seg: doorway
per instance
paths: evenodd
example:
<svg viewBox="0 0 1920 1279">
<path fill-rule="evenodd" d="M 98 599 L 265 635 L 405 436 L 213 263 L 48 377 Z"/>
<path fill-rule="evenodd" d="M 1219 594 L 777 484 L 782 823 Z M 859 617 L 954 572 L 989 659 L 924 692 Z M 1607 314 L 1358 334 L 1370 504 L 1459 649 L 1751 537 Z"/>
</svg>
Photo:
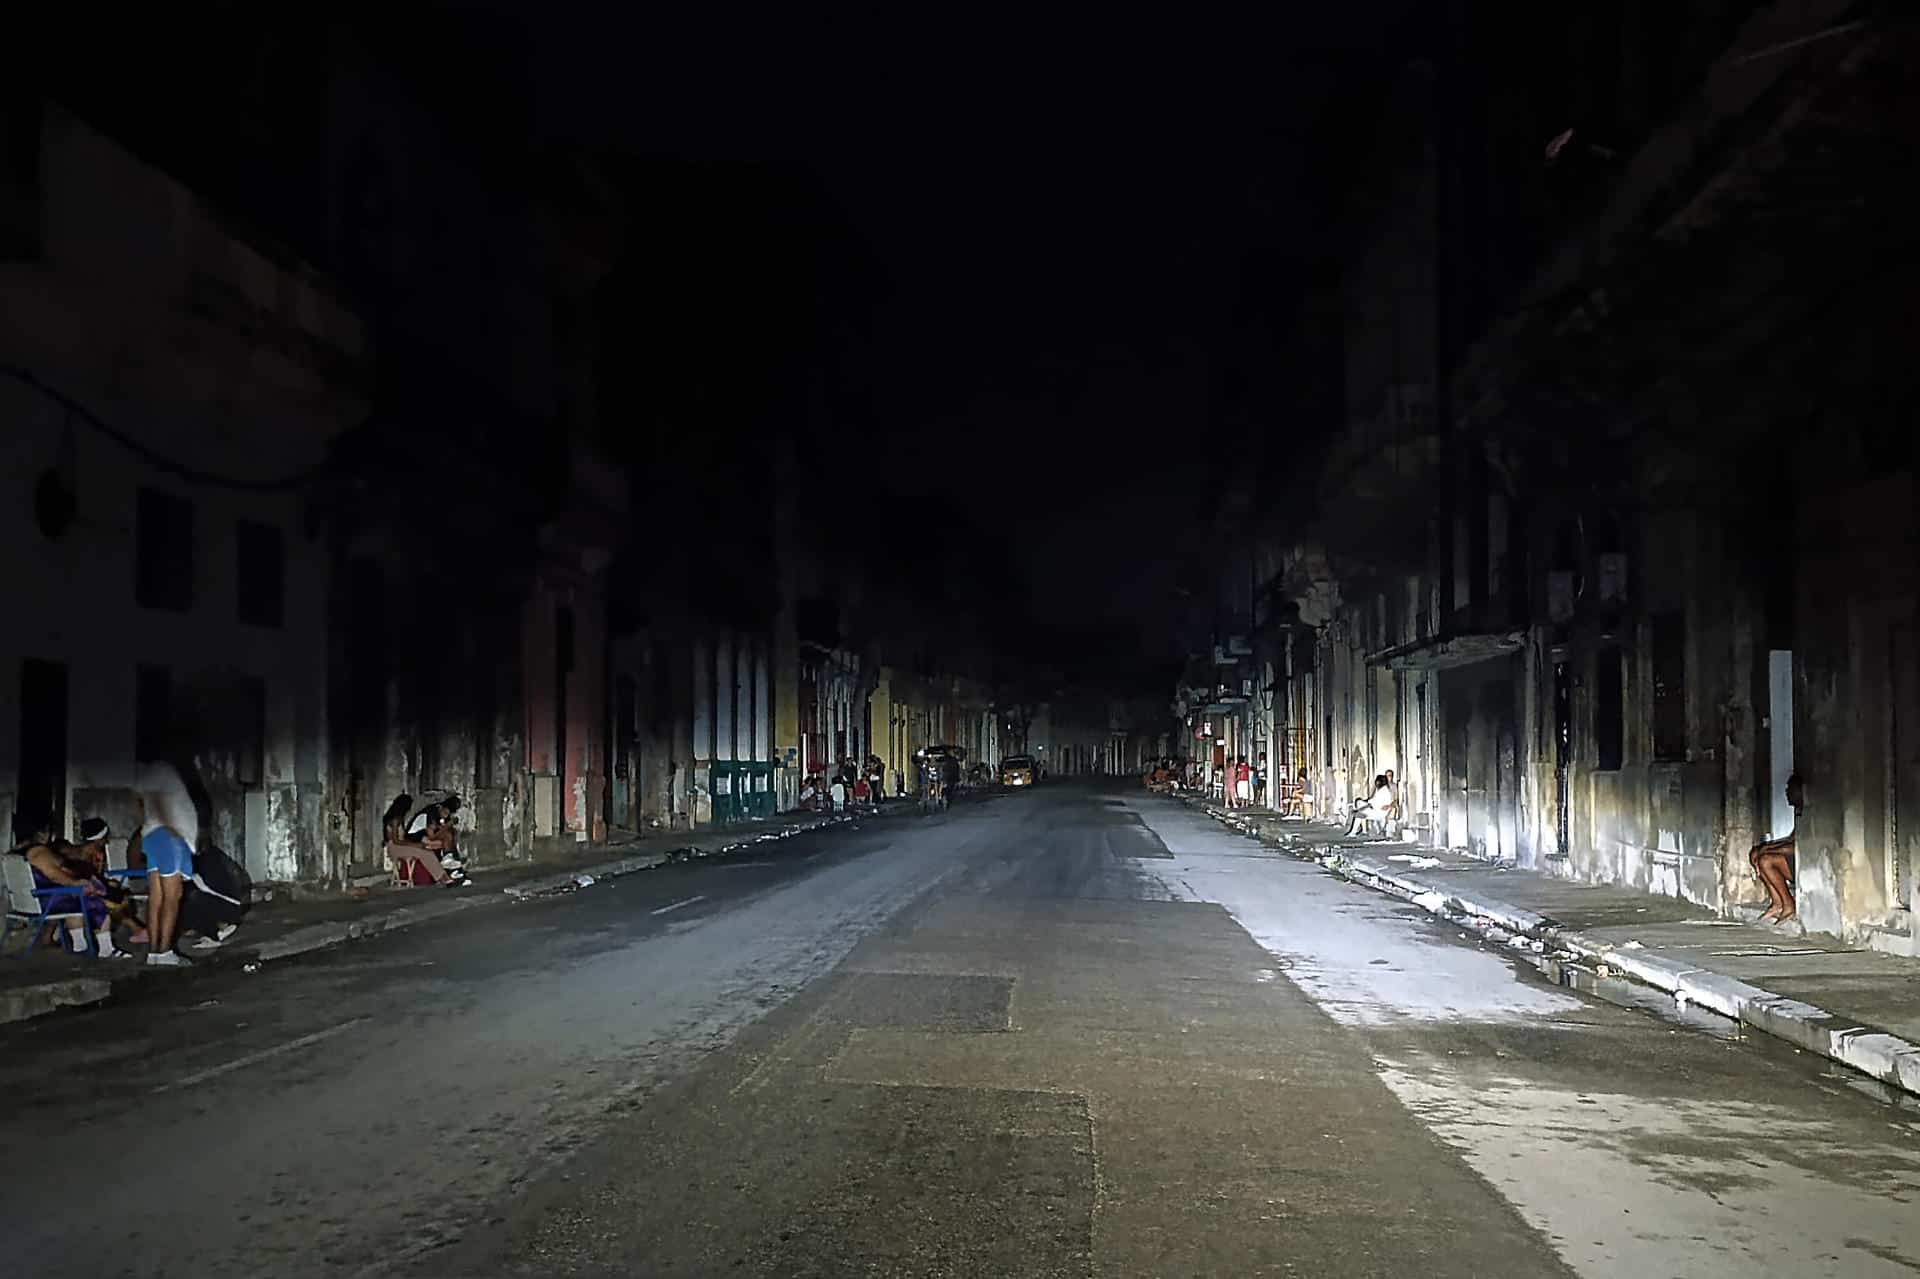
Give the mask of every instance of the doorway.
<svg viewBox="0 0 1920 1279">
<path fill-rule="evenodd" d="M 636 808 L 640 747 L 638 731 L 638 707 L 637 684 L 631 675 L 622 672 L 615 680 L 612 741 L 614 756 L 606 819 L 609 825 L 636 830 L 641 829 L 641 820 Z"/>
<path fill-rule="evenodd" d="M 1920 855 L 1920 652 L 1916 652 L 1914 624 L 1909 620 L 1899 620 L 1890 627 L 1888 657 L 1890 670 L 1889 745 L 1886 787 L 1888 874 L 1890 904 L 1898 909 L 1911 910 Z"/>
<path fill-rule="evenodd" d="M 1781 839 L 1795 832 L 1795 814 L 1786 797 L 1786 784 L 1794 766 L 1793 679 L 1793 656 L 1791 650 L 1771 650 L 1768 655 L 1768 792 L 1761 810 L 1769 814 L 1765 832 L 1768 839 Z"/>
<path fill-rule="evenodd" d="M 1572 749 L 1572 682 L 1568 663 L 1561 661 L 1555 663 L 1553 674 L 1555 820 L 1555 852 L 1557 857 L 1566 858 L 1570 855 L 1570 773 Z"/>
<path fill-rule="evenodd" d="M 68 753 L 68 672 L 64 663 L 26 658 L 20 668 L 19 786 L 15 805 L 16 815 L 36 824 L 43 819 L 55 836 L 66 836 L 66 764 Z"/>
</svg>

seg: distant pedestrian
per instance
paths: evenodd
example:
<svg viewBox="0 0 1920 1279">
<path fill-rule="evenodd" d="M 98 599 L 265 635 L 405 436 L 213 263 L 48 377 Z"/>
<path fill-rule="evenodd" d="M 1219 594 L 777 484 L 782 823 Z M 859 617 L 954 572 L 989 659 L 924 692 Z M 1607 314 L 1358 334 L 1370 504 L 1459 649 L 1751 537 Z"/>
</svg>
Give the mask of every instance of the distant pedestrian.
<svg viewBox="0 0 1920 1279">
<path fill-rule="evenodd" d="M 1233 786 L 1234 806 L 1243 808 L 1250 805 L 1252 794 L 1252 771 L 1245 757 L 1239 756 L 1233 770 Z"/>
</svg>

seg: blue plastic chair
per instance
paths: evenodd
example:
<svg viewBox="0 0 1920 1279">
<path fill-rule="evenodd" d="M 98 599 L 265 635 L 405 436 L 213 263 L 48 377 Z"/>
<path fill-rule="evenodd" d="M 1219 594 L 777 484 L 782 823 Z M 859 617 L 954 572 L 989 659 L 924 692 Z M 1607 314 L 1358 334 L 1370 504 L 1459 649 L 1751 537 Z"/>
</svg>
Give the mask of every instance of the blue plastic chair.
<svg viewBox="0 0 1920 1279">
<path fill-rule="evenodd" d="M 23 855 L 0 855 L 0 875 L 6 892 L 7 904 L 4 927 L 0 927 L 0 950 L 17 924 L 24 924 L 31 929 L 29 943 L 21 957 L 31 955 L 36 950 L 46 924 L 79 919 L 89 955 L 98 956 L 98 945 L 92 929 L 87 926 L 83 889 L 71 886 L 39 887 L 35 884 L 32 868 Z"/>
<path fill-rule="evenodd" d="M 107 864 L 104 874 L 105 878 L 117 881 L 123 886 L 128 887 L 135 900 L 145 900 L 146 893 L 131 889 L 131 881 L 138 880 L 144 885 L 150 872 L 144 868 L 133 869 L 127 866 L 128 855 L 126 841 L 109 842 L 107 849 Z"/>
</svg>

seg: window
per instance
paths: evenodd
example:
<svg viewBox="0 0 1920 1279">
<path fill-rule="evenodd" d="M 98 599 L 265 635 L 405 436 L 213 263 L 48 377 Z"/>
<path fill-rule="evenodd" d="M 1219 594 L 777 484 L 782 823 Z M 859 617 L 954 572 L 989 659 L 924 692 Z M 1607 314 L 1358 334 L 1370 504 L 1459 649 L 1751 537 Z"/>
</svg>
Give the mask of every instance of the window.
<svg viewBox="0 0 1920 1279">
<path fill-rule="evenodd" d="M 142 665 L 136 668 L 136 679 L 134 713 L 134 757 L 137 762 L 158 761 L 167 757 L 171 743 L 171 677 L 165 667 Z"/>
<path fill-rule="evenodd" d="M 1653 731 L 1652 751 L 1654 760 L 1665 762 L 1685 761 L 1686 755 L 1685 657 L 1685 614 L 1677 610 L 1655 614 L 1652 619 L 1652 697 Z"/>
<path fill-rule="evenodd" d="M 284 614 L 284 539 L 278 527 L 241 519 L 236 527 L 237 616 L 243 624 L 277 628 L 282 627 Z"/>
<path fill-rule="evenodd" d="M 1621 649 L 1615 646 L 1601 648 L 1597 656 L 1594 698 L 1595 729 L 1597 753 L 1596 767 L 1604 772 L 1621 769 L 1624 761 L 1624 700 L 1623 657 Z"/>
<path fill-rule="evenodd" d="M 257 788 L 263 785 L 266 730 L 267 699 L 265 681 L 252 677 L 237 677 L 233 690 L 234 738 L 235 749 L 234 764 L 234 779 L 243 788 Z"/>
<path fill-rule="evenodd" d="M 152 489 L 142 488 L 138 491 L 136 517 L 136 603 L 142 607 L 186 612 L 192 605 L 194 567 L 193 554 L 193 515 L 190 501 Z"/>
<path fill-rule="evenodd" d="M 555 663 L 553 696 L 554 752 L 552 772 L 563 779 L 567 776 L 569 696 L 569 679 L 575 667 L 575 620 L 573 610 L 563 604 L 555 609 Z"/>
<path fill-rule="evenodd" d="M 637 715 L 637 690 L 635 682 L 630 675 L 622 674 L 615 679 L 614 721 L 611 739 L 614 750 L 613 771 L 616 777 L 625 778 L 629 769 Z"/>
<path fill-rule="evenodd" d="M 494 785 L 496 673 L 489 653 L 483 652 L 475 657 L 472 667 L 473 679 L 470 706 L 473 741 L 480 744 L 475 756 L 474 786 L 478 789 L 489 789 Z"/>
</svg>

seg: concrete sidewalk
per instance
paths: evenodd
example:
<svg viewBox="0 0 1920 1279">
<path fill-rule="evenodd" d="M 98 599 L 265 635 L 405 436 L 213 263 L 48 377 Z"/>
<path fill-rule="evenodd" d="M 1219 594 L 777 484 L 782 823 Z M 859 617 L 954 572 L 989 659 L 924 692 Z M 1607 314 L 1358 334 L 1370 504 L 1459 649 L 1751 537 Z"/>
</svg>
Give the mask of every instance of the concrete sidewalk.
<svg viewBox="0 0 1920 1279">
<path fill-rule="evenodd" d="M 500 866 L 474 869 L 469 886 L 439 889 L 376 889 L 264 901 L 254 904 L 241 931 L 226 947 L 196 959 L 197 964 L 217 966 L 275 961 L 348 941 L 410 927 L 461 912 L 576 888 L 587 882 L 626 875 L 676 861 L 719 854 L 857 820 L 854 815 L 796 812 L 723 829 L 642 836 L 619 842 L 581 844 L 575 849 Z M 6 955 L 0 957 L 0 1024 L 36 1017 L 62 1008 L 96 1003 L 134 982 L 165 979 L 170 970 L 150 969 L 141 960 L 105 961 L 74 957 L 46 948 L 23 959 L 28 932 L 16 927 Z M 917 812 L 916 805 L 902 802 L 878 810 L 881 818 Z"/>
<path fill-rule="evenodd" d="M 1229 826 L 1293 855 L 1316 860 L 1338 873 L 1467 924 L 1491 940 L 1535 955 L 1544 969 L 1567 981 L 1569 962 L 1600 978 L 1625 974 L 1687 1003 L 1698 1004 L 1908 1092 L 1920 1095 L 1920 962 L 1853 946 L 1791 925 L 1778 927 L 1725 918 L 1688 902 L 1614 886 L 1581 883 L 1391 841 L 1347 838 L 1340 827 L 1290 820 L 1257 810 L 1227 810 L 1210 801 L 1187 800 Z"/>
</svg>

